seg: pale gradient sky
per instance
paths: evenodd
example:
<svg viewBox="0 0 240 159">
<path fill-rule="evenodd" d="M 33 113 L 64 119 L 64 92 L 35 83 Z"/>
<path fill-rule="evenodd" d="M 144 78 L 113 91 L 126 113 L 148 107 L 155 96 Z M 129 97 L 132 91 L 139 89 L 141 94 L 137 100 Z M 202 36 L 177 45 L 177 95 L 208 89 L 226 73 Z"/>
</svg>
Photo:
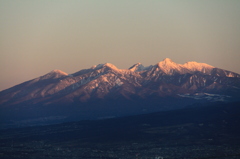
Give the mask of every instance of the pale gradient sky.
<svg viewBox="0 0 240 159">
<path fill-rule="evenodd" d="M 1 73 L 0 84 L 0 91 L 23 82 L 45 74 L 54 69 L 59 69 L 68 73 L 73 73 L 82 69 L 89 68 L 93 65 L 109 62 L 120 68 L 126 69 L 139 61 L 145 66 L 157 63 L 167 57 L 172 59 L 174 62 L 183 64 L 188 61 L 194 61 L 206 63 L 221 68 L 240 73 L 240 0 L 138 0 L 20 0 L 0 0 L 0 69 Z"/>
</svg>

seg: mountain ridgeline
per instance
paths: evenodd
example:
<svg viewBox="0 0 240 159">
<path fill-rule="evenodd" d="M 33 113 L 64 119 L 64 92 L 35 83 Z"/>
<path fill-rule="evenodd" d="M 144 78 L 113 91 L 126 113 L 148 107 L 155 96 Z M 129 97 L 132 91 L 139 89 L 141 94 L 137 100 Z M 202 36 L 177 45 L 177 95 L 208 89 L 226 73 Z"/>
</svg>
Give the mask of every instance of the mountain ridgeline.
<svg viewBox="0 0 240 159">
<path fill-rule="evenodd" d="M 190 105 L 195 106 L 202 105 L 207 102 L 229 102 L 239 100 L 240 94 L 240 75 L 236 73 L 215 67 L 204 63 L 188 62 L 182 65 L 174 62 L 167 58 L 157 64 L 146 67 L 139 63 L 134 65 L 128 69 L 119 69 L 115 66 L 109 63 L 96 65 L 88 69 L 84 69 L 72 74 L 68 74 L 59 70 L 54 70 L 47 74 L 7 89 L 0 92 L 0 105 L 2 122 L 9 125 L 24 124 L 28 123 L 32 124 L 42 122 L 59 122 L 71 120 L 95 119 L 131 115 L 167 110 L 180 109 Z"/>
</svg>

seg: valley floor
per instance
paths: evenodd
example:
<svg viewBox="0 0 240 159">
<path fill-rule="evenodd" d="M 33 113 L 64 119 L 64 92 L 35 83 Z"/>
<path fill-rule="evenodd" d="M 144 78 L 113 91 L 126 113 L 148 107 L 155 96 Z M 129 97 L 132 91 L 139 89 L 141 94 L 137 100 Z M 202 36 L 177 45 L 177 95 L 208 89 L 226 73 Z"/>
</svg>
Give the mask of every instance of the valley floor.
<svg viewBox="0 0 240 159">
<path fill-rule="evenodd" d="M 0 158 L 3 159 L 240 159 L 240 110 L 239 103 L 232 103 L 234 104 L 221 105 L 199 108 L 190 108 L 186 109 L 127 117 L 118 118 L 93 121 L 84 121 L 45 126 L 41 126 L 0 130 Z"/>
<path fill-rule="evenodd" d="M 0 151 L 0 158 L 3 159 L 68 159 L 131 159 L 212 159 L 236 159 L 240 158 L 240 145 L 210 145 L 189 145 L 181 146 L 177 145 L 167 146 L 155 143 L 122 143 L 106 145 L 104 144 L 94 144 L 94 145 L 86 143 L 80 144 L 80 147 L 66 147 L 66 145 L 57 144 L 49 143 L 45 141 L 34 141 L 30 142 L 18 143 L 1 144 Z"/>
</svg>

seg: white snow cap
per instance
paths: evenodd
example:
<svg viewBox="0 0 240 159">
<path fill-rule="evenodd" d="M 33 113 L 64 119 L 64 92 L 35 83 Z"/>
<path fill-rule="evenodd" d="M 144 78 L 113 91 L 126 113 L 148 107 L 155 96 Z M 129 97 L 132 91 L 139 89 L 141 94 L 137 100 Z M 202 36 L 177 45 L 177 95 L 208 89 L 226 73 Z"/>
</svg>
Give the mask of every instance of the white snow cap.
<svg viewBox="0 0 240 159">
<path fill-rule="evenodd" d="M 131 68 L 130 66 L 129 70 L 135 72 L 142 70 L 144 67 L 141 63 L 136 63 L 138 64 L 134 64 Z"/>
<path fill-rule="evenodd" d="M 172 74 L 174 70 L 175 71 L 180 72 L 184 69 L 186 69 L 180 64 L 178 64 L 174 62 L 169 58 L 165 58 L 165 59 L 157 64 L 157 65 L 161 70 L 167 74 Z"/>
<path fill-rule="evenodd" d="M 113 69 L 117 69 L 118 71 L 118 68 L 114 65 L 110 63 L 106 63 L 102 66 L 110 67 L 109 68 Z"/>
<path fill-rule="evenodd" d="M 68 76 L 68 74 L 60 70 L 56 69 L 54 70 L 53 70 L 50 72 L 42 76 L 41 76 L 38 78 L 36 79 L 45 80 L 43 79 L 48 79 L 52 78 L 52 79 L 61 77 Z"/>
<path fill-rule="evenodd" d="M 91 69 L 100 69 L 104 67 L 108 67 L 112 69 L 118 70 L 118 68 L 114 65 L 110 63 L 106 63 L 104 64 L 100 64 L 92 66 Z"/>
<path fill-rule="evenodd" d="M 55 74 L 66 75 L 67 77 L 68 74 L 60 70 L 56 69 L 54 70 L 53 70 L 48 74 Z"/>
<path fill-rule="evenodd" d="M 150 70 L 153 66 L 151 65 L 146 67 L 140 63 L 137 63 L 135 64 L 128 69 L 129 70 L 133 72 L 138 72 Z"/>
<path fill-rule="evenodd" d="M 101 69 L 105 67 L 107 67 L 113 70 L 120 72 L 124 72 L 128 71 L 135 72 L 148 71 L 152 69 L 154 67 L 156 67 L 166 74 L 171 75 L 177 72 L 178 73 L 182 74 L 187 73 L 191 73 L 197 71 L 199 71 L 207 74 L 211 73 L 211 72 L 214 67 L 210 65 L 203 63 L 199 63 L 194 61 L 183 63 L 185 64 L 178 64 L 174 62 L 169 58 L 166 58 L 162 61 L 161 61 L 155 65 L 154 66 L 152 65 L 146 67 L 141 64 L 142 63 L 137 63 L 132 66 L 128 69 L 119 69 L 114 65 L 110 63 L 100 64 L 92 66 L 91 69 Z"/>
<path fill-rule="evenodd" d="M 176 67 L 174 66 L 179 65 L 174 62 L 169 58 L 165 58 L 164 60 L 159 62 L 158 65 L 159 67 L 164 66 L 169 66 Z"/>
<path fill-rule="evenodd" d="M 207 69 L 213 69 L 214 67 L 205 63 L 198 63 L 194 61 L 190 61 L 192 62 L 186 62 L 183 66 L 188 69 L 194 71 L 203 71 Z"/>
<path fill-rule="evenodd" d="M 172 74 L 174 70 L 180 73 L 192 72 L 196 71 L 200 71 L 204 73 L 210 73 L 210 72 L 214 67 L 210 65 L 203 63 L 199 63 L 194 61 L 190 62 L 188 62 L 182 65 L 183 64 L 178 64 L 174 62 L 169 58 L 165 58 L 165 59 L 157 64 L 157 65 L 161 70 L 167 74 Z"/>
</svg>

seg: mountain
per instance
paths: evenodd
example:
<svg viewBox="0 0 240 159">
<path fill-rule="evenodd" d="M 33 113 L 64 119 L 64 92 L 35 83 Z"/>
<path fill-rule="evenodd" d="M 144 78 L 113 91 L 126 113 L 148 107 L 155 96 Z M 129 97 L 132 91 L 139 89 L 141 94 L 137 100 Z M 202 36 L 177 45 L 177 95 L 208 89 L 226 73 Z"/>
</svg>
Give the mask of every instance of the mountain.
<svg viewBox="0 0 240 159">
<path fill-rule="evenodd" d="M 188 62 L 182 65 L 174 62 L 171 59 L 167 58 L 156 64 L 145 67 L 140 62 L 127 69 L 119 69 L 114 65 L 109 63 L 96 65 L 88 69 L 84 69 L 72 74 L 68 74 L 59 70 L 54 70 L 42 76 L 7 89 L 0 92 L 0 111 L 2 119 L 2 123 L 6 123 L 16 125 L 16 123 L 29 123 L 34 124 L 52 121 L 56 122 L 71 120 L 94 119 L 129 115 L 183 108 L 191 104 L 198 103 L 198 105 L 202 105 L 207 102 L 227 102 L 239 100 L 240 94 L 240 75 L 236 73 L 215 67 L 204 63 Z"/>
</svg>

